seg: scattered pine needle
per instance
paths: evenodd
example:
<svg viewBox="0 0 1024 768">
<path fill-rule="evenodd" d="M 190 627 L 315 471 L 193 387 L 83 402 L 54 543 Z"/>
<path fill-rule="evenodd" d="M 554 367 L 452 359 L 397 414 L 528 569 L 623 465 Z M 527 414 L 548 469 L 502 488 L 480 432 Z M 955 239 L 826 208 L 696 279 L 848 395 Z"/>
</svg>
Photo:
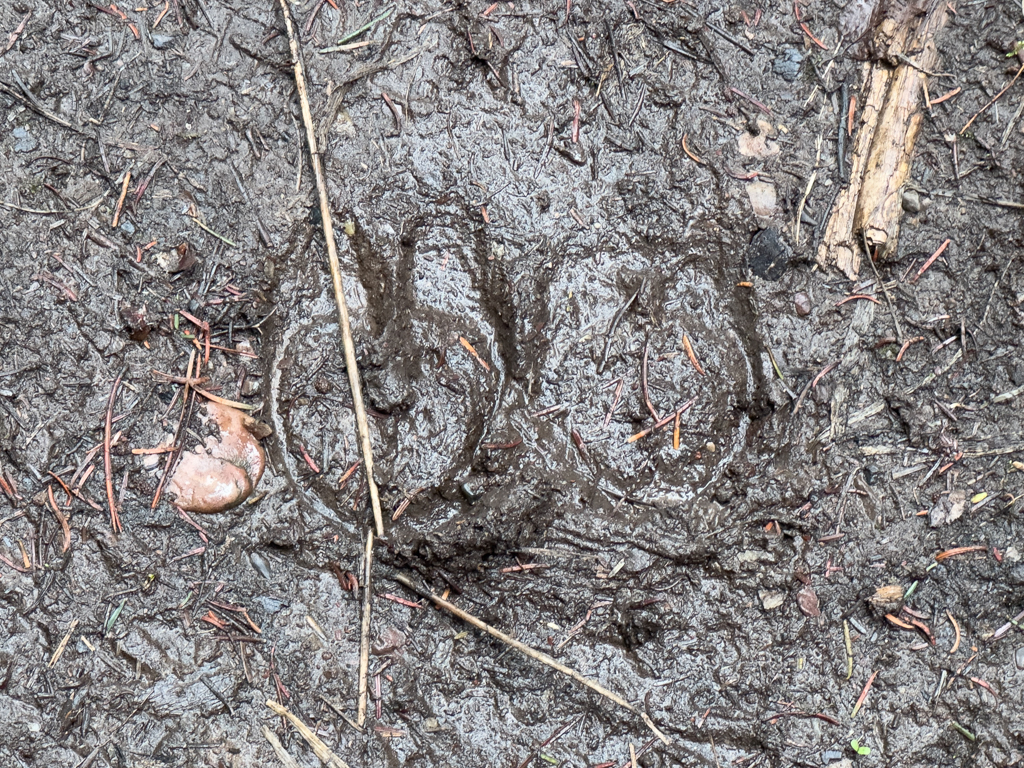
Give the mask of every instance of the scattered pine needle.
<svg viewBox="0 0 1024 768">
<path fill-rule="evenodd" d="M 362 460 L 360 459 L 353 463 L 345 473 L 341 477 L 339 480 L 339 489 L 344 488 L 347 483 L 360 465 Z"/>
<path fill-rule="evenodd" d="M 687 141 L 688 133 L 684 133 L 681 141 L 682 147 L 686 155 L 696 163 L 702 165 L 706 163 L 697 156 L 689 149 L 687 145 Z"/>
<path fill-rule="evenodd" d="M 1021 75 L 1024 71 L 1024 65 L 1023 63 L 1010 82 L 986 104 L 980 110 L 974 114 L 959 132 L 960 136 L 972 125 L 974 121 L 1009 90 Z"/>
<path fill-rule="evenodd" d="M 113 415 L 113 411 L 118 389 L 124 373 L 120 373 L 112 385 L 105 418 L 103 447 L 105 479 L 106 490 L 111 522 L 114 533 L 119 533 L 123 530 L 119 516 L 113 490 L 111 451 L 111 438 Z"/>
<path fill-rule="evenodd" d="M 416 609 L 422 609 L 425 607 L 418 603 L 404 599 L 391 593 L 384 593 L 382 597 L 405 606 Z"/>
<path fill-rule="evenodd" d="M 920 278 L 933 264 L 949 245 L 951 240 L 947 238 L 922 266 L 911 282 L 916 283 Z"/>
<path fill-rule="evenodd" d="M 840 306 L 848 302 L 856 300 L 868 300 L 876 304 L 882 304 L 876 297 L 865 294 L 856 294 L 847 297 L 836 303 L 835 306 Z"/>
<path fill-rule="evenodd" d="M 913 631 L 915 626 L 903 621 L 895 616 L 891 614 L 886 614 L 885 618 L 893 624 L 903 629 Z"/>
<path fill-rule="evenodd" d="M 919 336 L 914 338 L 905 340 L 896 358 L 896 362 L 900 362 L 908 349 L 913 344 L 924 340 L 925 336 Z"/>
<path fill-rule="evenodd" d="M 941 552 L 934 557 L 936 561 L 941 562 L 946 559 L 962 554 L 981 551 L 987 551 L 987 546 L 978 545 L 976 546 L 960 547 L 954 548 Z"/>
<path fill-rule="evenodd" d="M 119 198 L 117 202 L 111 225 L 113 229 L 117 229 L 127 192 L 131 179 L 131 173 L 127 171 L 122 183 L 122 187 Z"/>
<path fill-rule="evenodd" d="M 955 654 L 959 647 L 961 640 L 961 631 L 958 623 L 950 611 L 946 608 L 946 614 L 954 629 L 955 633 L 955 641 L 949 653 L 952 655 Z"/>
<path fill-rule="evenodd" d="M 876 670 L 870 676 L 855 704 L 855 706 L 850 715 L 851 719 L 856 717 L 866 699 L 869 692 L 878 673 Z"/>
<path fill-rule="evenodd" d="M 491 369 L 489 364 L 484 360 L 482 358 L 470 342 L 463 336 L 459 336 L 459 340 L 462 345 L 476 360 L 486 371 L 490 372 Z"/>
<path fill-rule="evenodd" d="M 52 484 L 47 484 L 48 499 L 56 517 L 61 526 L 63 534 L 63 544 L 62 553 L 66 553 L 71 545 L 71 534 L 69 524 L 67 518 L 61 511 L 56 502 L 53 492 Z"/>
<path fill-rule="evenodd" d="M 936 99 L 931 100 L 931 103 L 933 106 L 941 103 L 955 96 L 961 92 L 962 88 L 958 86 L 954 89 L 948 92 L 942 96 Z"/>
<path fill-rule="evenodd" d="M 684 333 L 683 338 L 683 342 L 686 353 L 691 363 L 697 372 L 701 375 L 706 375 L 704 370 L 699 361 L 694 351 L 687 334 Z"/>
</svg>

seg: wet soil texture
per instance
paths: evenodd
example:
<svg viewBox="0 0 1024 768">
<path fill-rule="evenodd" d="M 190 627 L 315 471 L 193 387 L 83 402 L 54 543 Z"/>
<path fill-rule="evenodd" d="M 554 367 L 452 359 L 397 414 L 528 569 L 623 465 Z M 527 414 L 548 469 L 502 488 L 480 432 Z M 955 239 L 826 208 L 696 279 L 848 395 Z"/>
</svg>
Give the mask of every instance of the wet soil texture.
<svg viewBox="0 0 1024 768">
<path fill-rule="evenodd" d="M 364 535 L 369 516 L 312 178 L 279 7 L 274 1 L 172 0 L 145 5 L 16 0 L 0 4 L 0 224 L 0 763 L 4 766 L 275 766 L 267 725 L 303 767 L 319 761 L 264 701 L 281 700 L 352 766 L 627 766 L 633 745 L 639 766 L 1018 765 L 1024 757 L 1024 633 L 1010 620 L 1024 612 L 1021 503 L 1024 462 L 1021 256 L 1024 82 L 1005 89 L 1020 68 L 1018 3 L 950 2 L 939 71 L 921 75 L 929 96 L 898 245 L 855 283 L 813 267 L 815 247 L 849 165 L 871 3 L 454 2 L 309 1 L 293 4 L 305 55 L 388 520 L 375 554 L 369 720 L 354 730 Z M 191 387 L 249 406 L 265 430 L 266 469 L 249 498 L 228 513 L 179 515 L 164 487 L 167 462 L 217 437 Z M 639 718 L 432 607 L 390 578 L 407 572 L 456 604 L 632 701 L 673 739 L 658 743 Z"/>
</svg>

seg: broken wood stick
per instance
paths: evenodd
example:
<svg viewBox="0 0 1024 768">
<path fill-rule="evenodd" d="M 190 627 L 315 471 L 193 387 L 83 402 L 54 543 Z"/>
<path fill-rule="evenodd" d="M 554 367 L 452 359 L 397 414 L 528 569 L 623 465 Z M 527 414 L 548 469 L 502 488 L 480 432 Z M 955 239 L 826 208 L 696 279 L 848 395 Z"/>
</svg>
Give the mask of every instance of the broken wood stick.
<svg viewBox="0 0 1024 768">
<path fill-rule="evenodd" d="M 294 73 L 319 199 L 319 205 L 331 274 L 334 294 L 338 310 L 346 367 L 352 395 L 358 436 L 362 453 L 376 531 L 381 538 L 384 534 L 381 509 L 377 486 L 374 478 L 372 449 L 350 322 L 344 291 L 321 156 L 318 147 L 309 103 L 302 58 L 287 0 L 279 0 L 289 40 L 294 66 Z"/>
<path fill-rule="evenodd" d="M 914 146 L 923 118 L 920 106 L 924 73 L 920 70 L 933 71 L 939 59 L 935 38 L 946 22 L 948 10 L 943 0 L 928 0 L 925 12 L 921 15 L 908 5 L 898 18 L 886 18 L 879 26 L 875 36 L 876 47 L 886 50 L 884 60 L 865 63 L 861 123 L 854 146 L 849 183 L 839 193 L 818 249 L 817 260 L 823 266 L 835 266 L 852 280 L 859 274 L 861 241 L 878 256 L 896 247 L 899 232 L 903 189 L 909 176 Z M 915 61 L 907 56 L 916 53 Z"/>
<path fill-rule="evenodd" d="M 348 764 L 331 751 L 323 741 L 299 718 L 289 710 L 272 699 L 267 699 L 265 703 L 273 712 L 288 719 L 313 750 L 317 757 L 331 768 L 349 768 Z"/>
<path fill-rule="evenodd" d="M 519 651 L 528 657 L 540 662 L 560 672 L 631 712 L 640 716 L 649 729 L 666 745 L 672 742 L 656 725 L 648 714 L 643 712 L 623 698 L 596 682 L 585 677 L 578 672 L 560 663 L 546 653 L 536 650 L 502 632 L 440 597 L 418 587 L 405 575 L 399 574 L 393 577 L 397 582 L 475 627 L 489 634 L 509 646 Z"/>
<path fill-rule="evenodd" d="M 363 606 L 360 647 L 358 687 L 357 724 L 360 728 L 364 724 L 367 706 L 369 641 L 371 613 L 371 574 L 373 551 L 373 531 L 368 529 L 365 554 L 363 593 Z"/>
</svg>

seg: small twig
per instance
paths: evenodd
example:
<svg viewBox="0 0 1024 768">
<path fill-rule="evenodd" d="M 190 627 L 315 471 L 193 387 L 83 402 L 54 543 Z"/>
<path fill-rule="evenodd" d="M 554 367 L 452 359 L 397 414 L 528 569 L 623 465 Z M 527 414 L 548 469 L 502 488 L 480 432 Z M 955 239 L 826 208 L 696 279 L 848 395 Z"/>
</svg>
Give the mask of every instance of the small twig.
<svg viewBox="0 0 1024 768">
<path fill-rule="evenodd" d="M 347 305 L 344 294 L 341 270 L 335 240 L 329 200 L 308 99 L 303 63 L 300 50 L 287 0 L 279 0 L 287 31 L 294 65 L 294 73 L 319 199 L 320 210 L 335 298 L 338 310 L 346 367 L 352 395 L 358 436 L 362 452 L 377 536 L 384 537 L 383 521 L 377 485 L 374 478 L 372 447 L 370 442 L 369 431 Z M 339 42 L 347 42 L 353 35 L 348 35 Z M 382 20 L 383 15 L 370 23 Z"/>
<path fill-rule="evenodd" d="M 862 231 L 863 242 L 867 253 L 868 261 L 875 275 L 877 284 L 880 286 L 885 297 L 895 326 L 898 340 L 902 345 L 903 341 L 903 334 L 892 297 L 880 276 L 868 243 L 866 233 Z"/>
<path fill-rule="evenodd" d="M 300 764 L 287 752 L 275 734 L 270 730 L 268 726 L 262 725 L 262 732 L 264 736 L 270 744 L 276 756 L 285 768 L 301 768 Z"/>
<path fill-rule="evenodd" d="M 648 364 L 649 342 L 645 342 L 645 345 L 642 358 L 641 375 L 641 389 L 644 402 L 651 415 L 657 423 L 661 418 L 651 402 L 648 385 Z"/>
<path fill-rule="evenodd" d="M 152 691 L 133 711 L 104 738 L 75 768 L 88 768 L 98 755 L 100 750 L 109 743 L 148 702 L 152 695 Z"/>
<path fill-rule="evenodd" d="M 1010 89 L 1024 71 L 1024 65 L 1023 63 L 1010 82 L 986 104 L 972 116 L 959 133 L 961 135 L 971 126 L 976 119 L 990 107 Z"/>
<path fill-rule="evenodd" d="M 347 764 L 330 750 L 323 741 L 296 716 L 286 708 L 273 700 L 266 699 L 266 706 L 279 715 L 289 720 L 299 733 L 307 742 L 320 760 L 331 768 L 350 768 Z"/>
<path fill-rule="evenodd" d="M 357 721 L 357 726 L 362 727 L 365 720 L 367 703 L 368 679 L 369 638 L 371 622 L 371 571 L 373 551 L 373 531 L 368 529 L 366 544 L 365 557 L 363 607 L 359 663 Z"/>
<path fill-rule="evenodd" d="M 649 729 L 665 744 L 671 744 L 670 739 L 660 731 L 649 716 L 623 698 L 596 682 L 589 679 L 572 669 L 562 664 L 547 654 L 536 650 L 498 630 L 436 595 L 416 587 L 408 577 L 401 574 L 394 576 L 394 580 L 452 614 L 522 653 L 528 657 L 540 662 L 564 674 L 629 711 L 640 716 Z"/>
<path fill-rule="evenodd" d="M 118 374 L 111 388 L 105 419 L 103 449 L 106 492 L 109 508 L 111 523 L 114 533 L 119 533 L 123 530 L 117 509 L 113 487 L 112 477 L 111 440 L 113 412 L 117 391 L 123 376 L 123 372 Z"/>
<path fill-rule="evenodd" d="M 613 317 L 608 329 L 602 357 L 597 369 L 598 374 L 602 373 L 608 357 L 615 331 L 618 325 L 625 313 L 637 298 L 643 289 L 646 281 L 644 280 L 638 288 L 627 300 L 620 308 Z"/>
</svg>

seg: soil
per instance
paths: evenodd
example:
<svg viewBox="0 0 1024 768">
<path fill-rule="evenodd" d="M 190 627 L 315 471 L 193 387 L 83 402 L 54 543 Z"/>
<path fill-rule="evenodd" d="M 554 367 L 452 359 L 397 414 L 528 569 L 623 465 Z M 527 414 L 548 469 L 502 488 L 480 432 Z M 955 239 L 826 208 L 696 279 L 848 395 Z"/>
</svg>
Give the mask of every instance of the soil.
<svg viewBox="0 0 1024 768">
<path fill-rule="evenodd" d="M 0 101 L 5 111 L 0 223 L 0 764 L 7 766 L 276 766 L 263 726 L 275 731 L 301 767 L 320 764 L 307 745 L 263 703 L 278 698 L 350 765 L 628 765 L 633 744 L 639 766 L 1018 765 L 1024 761 L 1024 634 L 1008 620 L 1024 611 L 1022 275 L 1023 84 L 1012 86 L 963 133 L 960 128 L 1014 78 L 1022 23 L 1016 3 L 956 2 L 939 43 L 942 71 L 926 78 L 933 103 L 920 134 L 899 245 L 856 283 L 814 267 L 815 244 L 849 166 L 845 95 L 859 95 L 870 2 L 789 4 L 575 3 L 302 2 L 293 6 L 303 41 L 384 500 L 391 519 L 375 553 L 369 719 L 361 732 L 344 719 L 355 717 L 363 539 L 369 519 L 338 328 L 286 37 L 276 1 L 172 0 L 148 8 L 48 0 L 13 0 L 0 8 Z M 166 458 L 133 453 L 175 440 L 187 451 L 206 439 L 199 407 L 176 382 L 210 342 L 205 389 L 248 406 L 269 428 L 266 471 L 248 501 L 224 514 L 180 516 L 165 496 L 152 508 Z M 662 745 L 636 716 L 424 602 L 391 579 L 405 572 L 477 616 L 631 700 L 672 738 Z M 109 471 L 102 446 L 113 383 L 122 374 L 111 412 Z M 319 52 L 373 20 L 348 51 Z M 678 410 L 678 424 L 628 440 Z M 948 238 L 946 251 L 916 280 L 924 261 Z M 107 486 L 124 530 L 112 531 Z M 895 602 L 868 598 L 895 585 Z"/>
</svg>

